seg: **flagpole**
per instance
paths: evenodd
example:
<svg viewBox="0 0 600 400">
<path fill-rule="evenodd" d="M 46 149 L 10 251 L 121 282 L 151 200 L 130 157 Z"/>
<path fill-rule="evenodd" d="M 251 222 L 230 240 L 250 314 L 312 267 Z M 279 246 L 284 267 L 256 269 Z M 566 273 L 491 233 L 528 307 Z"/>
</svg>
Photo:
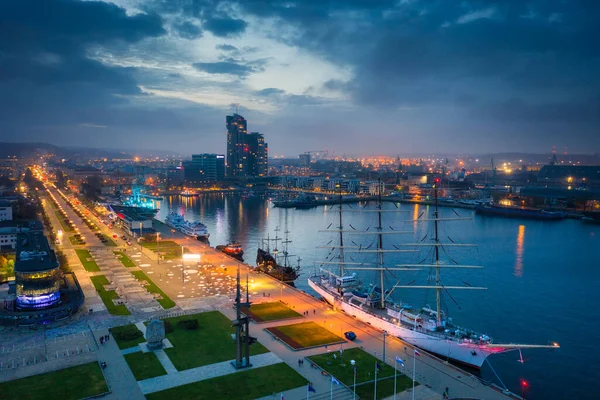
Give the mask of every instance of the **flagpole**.
<svg viewBox="0 0 600 400">
<path fill-rule="evenodd" d="M 414 400 L 415 396 L 414 390 L 415 386 L 415 373 L 416 359 L 416 355 L 414 349 L 413 350 L 413 373 L 412 392 L 412 400 Z"/>
<path fill-rule="evenodd" d="M 357 399 L 356 398 L 356 366 L 354 366 L 354 379 L 353 390 L 354 388 L 353 393 L 353 400 Z"/>
<path fill-rule="evenodd" d="M 395 357 L 394 374 L 394 400 L 396 400 L 396 393 L 397 385 L 396 387 L 397 379 L 397 360 Z"/>
<path fill-rule="evenodd" d="M 375 375 L 374 392 L 374 400 L 378 399 L 377 398 L 377 362 L 376 360 L 375 367 Z"/>
<path fill-rule="evenodd" d="M 333 379 L 331 379 L 330 384 L 330 400 L 333 400 L 333 393 L 332 388 L 333 390 Z"/>
</svg>

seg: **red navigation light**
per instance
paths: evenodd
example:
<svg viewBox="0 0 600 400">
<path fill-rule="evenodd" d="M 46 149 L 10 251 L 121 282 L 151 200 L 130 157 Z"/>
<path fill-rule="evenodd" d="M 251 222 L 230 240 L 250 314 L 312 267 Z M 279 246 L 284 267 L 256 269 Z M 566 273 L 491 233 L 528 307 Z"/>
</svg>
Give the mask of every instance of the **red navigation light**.
<svg viewBox="0 0 600 400">
<path fill-rule="evenodd" d="M 526 380 L 522 379 L 521 380 L 521 385 L 523 388 L 527 388 L 529 384 L 528 383 Z"/>
<path fill-rule="evenodd" d="M 435 178 L 434 181 L 436 183 L 440 183 L 441 179 L 439 178 Z"/>
</svg>

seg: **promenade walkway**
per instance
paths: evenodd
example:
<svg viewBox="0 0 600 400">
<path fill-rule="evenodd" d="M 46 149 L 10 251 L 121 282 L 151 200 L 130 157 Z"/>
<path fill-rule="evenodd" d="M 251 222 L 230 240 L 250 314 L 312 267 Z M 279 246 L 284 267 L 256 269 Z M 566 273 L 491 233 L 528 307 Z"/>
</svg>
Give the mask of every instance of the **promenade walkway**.
<svg viewBox="0 0 600 400">
<path fill-rule="evenodd" d="M 146 394 L 164 390 L 191 383 L 240 372 L 232 366 L 231 361 L 222 362 L 203 366 L 182 371 L 167 371 L 168 374 L 137 382 L 142 393 Z M 278 356 L 273 353 L 265 353 L 252 357 L 252 365 L 249 369 L 254 369 L 271 365 L 283 362 Z M 246 368 L 240 371 L 247 371 Z"/>
</svg>

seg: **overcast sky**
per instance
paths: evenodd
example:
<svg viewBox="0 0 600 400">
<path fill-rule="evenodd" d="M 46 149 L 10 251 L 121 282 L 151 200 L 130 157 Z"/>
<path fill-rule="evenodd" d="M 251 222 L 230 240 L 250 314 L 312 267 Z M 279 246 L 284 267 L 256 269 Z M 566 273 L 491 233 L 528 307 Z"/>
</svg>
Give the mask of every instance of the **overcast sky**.
<svg viewBox="0 0 600 400">
<path fill-rule="evenodd" d="M 507 151 L 548 152 L 553 145 L 571 152 L 599 152 L 600 144 L 600 1 L 546 0 L 348 0 L 254 0 L 232 1 L 206 0 L 116 0 L 112 1 L 32 0 L 0 0 L 0 141 L 42 141 L 60 145 L 173 150 L 184 153 L 225 152 L 225 116 L 235 110 L 235 102 L 248 121 L 249 130 L 264 133 L 272 156 L 326 149 L 341 154 L 385 154 L 435 152 L 494 152 Z"/>
</svg>

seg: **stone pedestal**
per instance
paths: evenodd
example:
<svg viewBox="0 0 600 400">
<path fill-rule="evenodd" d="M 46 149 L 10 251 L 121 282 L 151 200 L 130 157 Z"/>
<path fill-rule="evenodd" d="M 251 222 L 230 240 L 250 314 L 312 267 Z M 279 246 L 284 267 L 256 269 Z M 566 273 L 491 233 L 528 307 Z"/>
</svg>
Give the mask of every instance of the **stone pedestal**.
<svg viewBox="0 0 600 400">
<path fill-rule="evenodd" d="M 163 341 L 165 337 L 165 329 L 163 320 L 154 319 L 148 323 L 146 330 L 146 335 L 147 345 L 149 349 L 154 350 L 161 349 L 163 346 Z"/>
</svg>

